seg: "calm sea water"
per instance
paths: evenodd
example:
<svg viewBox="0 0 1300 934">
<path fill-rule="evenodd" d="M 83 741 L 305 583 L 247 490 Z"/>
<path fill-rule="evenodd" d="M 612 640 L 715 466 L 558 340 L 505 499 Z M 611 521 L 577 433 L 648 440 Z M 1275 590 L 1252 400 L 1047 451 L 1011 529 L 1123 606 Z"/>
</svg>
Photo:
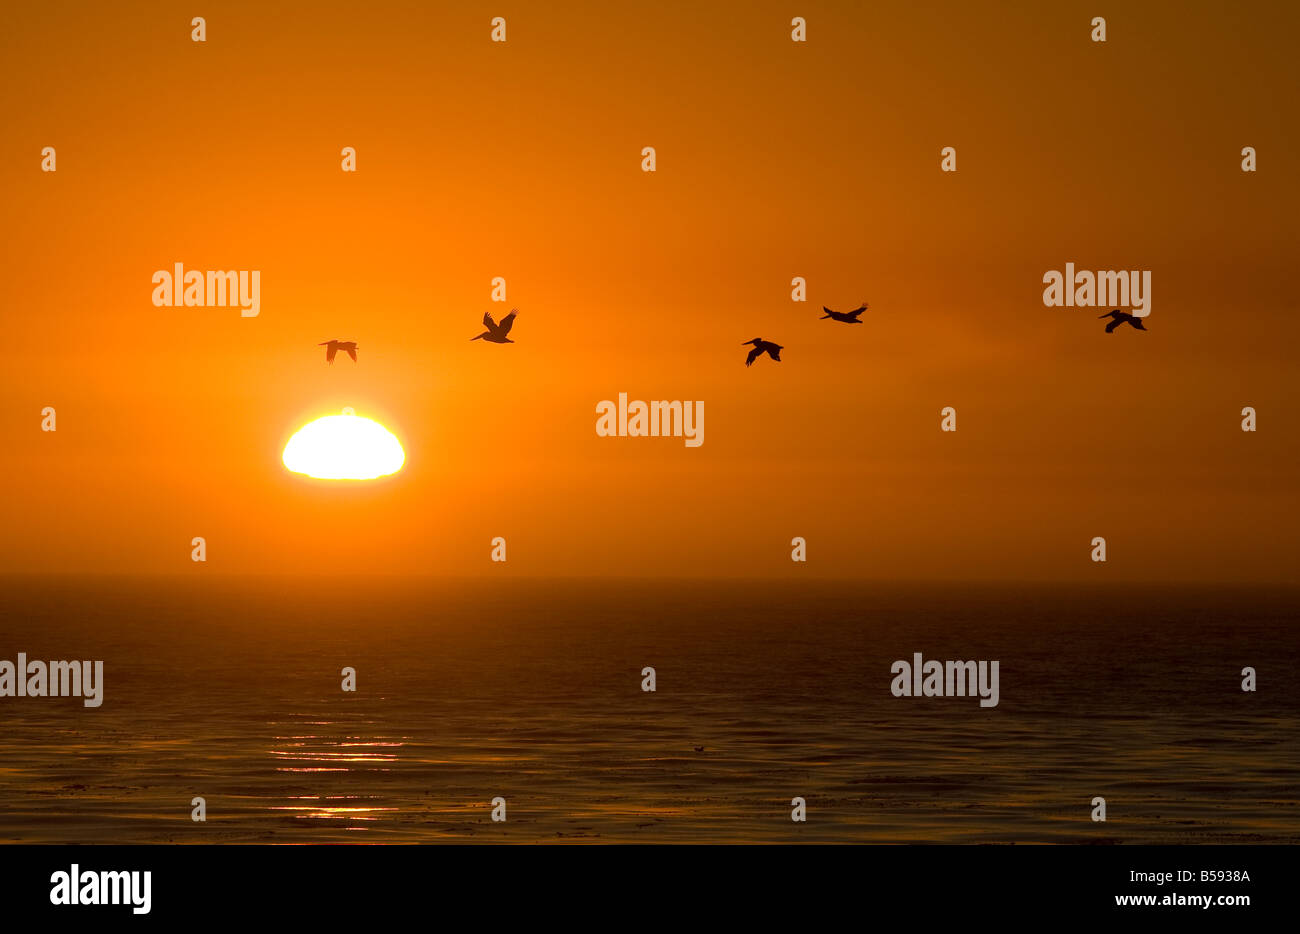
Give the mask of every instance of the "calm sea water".
<svg viewBox="0 0 1300 934">
<path fill-rule="evenodd" d="M 11 843 L 544 841 L 889 842 L 1300 842 L 1300 593 L 1244 590 L 663 582 L 592 583 L 233 580 L 210 577 L 199 581 L 9 578 L 0 591 L 0 658 L 104 659 L 103 707 L 87 710 L 77 698 L 0 698 L 0 839 Z M 974 698 L 894 698 L 889 665 L 917 651 L 932 659 L 999 659 L 1001 704 L 982 710 Z M 1242 693 L 1240 671 L 1247 664 L 1259 670 L 1259 692 Z M 509 802 L 506 823 L 491 822 L 489 801 L 500 794 Z M 1105 796 L 1109 822 L 1091 822 L 1089 801 Z M 339 690 L 343 666 L 357 669 L 357 693 Z M 808 822 L 790 821 L 790 799 L 807 800 Z M 639 689 L 644 666 L 657 668 L 657 693 Z M 189 819 L 194 796 L 207 799 L 207 823 Z"/>
</svg>

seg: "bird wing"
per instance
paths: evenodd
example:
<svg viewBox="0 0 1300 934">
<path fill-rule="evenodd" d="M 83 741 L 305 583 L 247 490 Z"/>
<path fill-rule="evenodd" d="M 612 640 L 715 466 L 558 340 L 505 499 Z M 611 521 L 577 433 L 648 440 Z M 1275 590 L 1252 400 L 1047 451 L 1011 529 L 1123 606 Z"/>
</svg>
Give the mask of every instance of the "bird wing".
<svg viewBox="0 0 1300 934">
<path fill-rule="evenodd" d="M 780 351 L 784 348 L 779 345 L 772 345 L 769 349 L 769 354 L 773 360 L 780 361 Z"/>
<path fill-rule="evenodd" d="M 863 303 L 860 307 L 854 310 L 847 313 L 850 317 L 857 317 L 861 315 L 868 307 L 867 303 Z"/>
<path fill-rule="evenodd" d="M 1105 329 L 1106 333 L 1111 333 L 1122 323 L 1122 319 L 1116 318 L 1106 325 Z"/>
<path fill-rule="evenodd" d="M 510 313 L 504 317 L 499 326 L 499 335 L 503 337 L 509 334 L 517 314 L 517 309 L 512 309 Z"/>
<path fill-rule="evenodd" d="M 827 313 L 833 315 L 837 313 L 825 306 L 823 306 L 823 311 Z"/>
<path fill-rule="evenodd" d="M 331 343 L 327 350 L 327 363 L 333 362 L 337 351 L 337 347 Z"/>
<path fill-rule="evenodd" d="M 746 366 L 750 366 L 763 351 L 760 347 L 754 347 L 748 354 L 746 360 Z"/>
<path fill-rule="evenodd" d="M 1131 315 L 1128 322 L 1135 328 L 1139 330 L 1146 330 L 1140 318 Z"/>
<path fill-rule="evenodd" d="M 346 352 L 351 358 L 355 363 L 357 360 L 357 354 L 355 348 L 347 348 Z"/>
<path fill-rule="evenodd" d="M 484 313 L 483 324 L 491 331 L 496 331 L 497 326 L 490 312 Z"/>
</svg>

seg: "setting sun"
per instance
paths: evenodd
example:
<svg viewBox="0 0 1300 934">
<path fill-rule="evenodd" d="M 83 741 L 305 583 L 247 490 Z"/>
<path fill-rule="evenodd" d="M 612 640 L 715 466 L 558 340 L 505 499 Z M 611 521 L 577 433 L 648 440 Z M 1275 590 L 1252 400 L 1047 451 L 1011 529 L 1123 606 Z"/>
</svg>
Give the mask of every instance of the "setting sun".
<svg viewBox="0 0 1300 934">
<path fill-rule="evenodd" d="M 382 425 L 370 419 L 352 414 L 344 414 L 318 418 L 297 431 L 285 446 L 282 457 L 283 463 L 290 471 L 321 479 L 372 479 L 396 473 L 403 466 L 405 459 L 403 448 L 397 438 Z"/>
</svg>

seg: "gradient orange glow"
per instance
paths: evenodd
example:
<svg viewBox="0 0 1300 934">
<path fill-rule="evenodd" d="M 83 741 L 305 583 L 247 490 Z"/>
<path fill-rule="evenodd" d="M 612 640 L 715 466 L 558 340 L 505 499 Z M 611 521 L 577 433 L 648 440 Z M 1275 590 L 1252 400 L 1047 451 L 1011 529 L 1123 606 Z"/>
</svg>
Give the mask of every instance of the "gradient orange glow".
<svg viewBox="0 0 1300 934">
<path fill-rule="evenodd" d="M 1108 537 L 1108 579 L 1293 580 L 1300 539 L 1297 287 L 1296 7 L 1143 4 L 1109 14 L 1109 42 L 1088 42 L 1089 4 L 978 5 L 800 3 L 810 41 L 789 41 L 789 3 L 612 5 L 369 4 L 230 4 L 208 12 L 208 42 L 190 42 L 189 12 L 134 2 L 80 10 L 36 4 L 14 12 L 0 41 L 6 131 L 0 173 L 10 237 L 0 260 L 6 296 L 0 463 L 8 496 L 0 557 L 6 570 L 192 573 L 347 570 L 429 574 L 815 576 L 890 578 L 1093 579 L 1089 539 Z M 279 459 L 293 428 L 347 405 L 368 414 L 402 439 L 409 464 L 383 484 L 304 484 Z M 1148 333 L 1104 334 L 1090 310 L 1043 307 L 1041 275 L 1071 260 L 1089 269 L 1152 269 L 1155 289 Z M 707 443 L 596 437 L 594 404 L 623 392 L 640 399 L 703 399 L 708 409 Z M 150 275 L 179 261 L 194 269 L 261 269 L 261 311 L 152 306 Z M 520 307 L 510 346 L 471 342 L 484 312 Z M 358 364 L 326 366 L 316 344 L 342 333 L 362 342 Z M 760 335 L 785 345 L 781 363 L 744 368 L 740 342 Z M 848 307 L 872 303 L 861 329 L 818 320 L 820 306 Z M 509 43 L 489 43 L 490 17 L 505 13 Z M 489 563 L 489 541 L 509 539 L 509 564 Z M 189 540 L 207 538 L 208 566 L 190 564 Z M 1258 174 L 1238 170 L 1243 145 L 1261 153 Z M 807 566 L 788 560 L 794 535 L 809 540 Z M 492 277 L 507 278 L 508 305 L 489 303 Z M 957 147 L 959 172 L 939 172 L 939 150 Z M 958 408 L 958 433 L 939 432 L 939 410 Z M 39 172 L 41 147 L 57 147 L 58 172 Z M 791 277 L 808 279 L 808 303 L 790 302 Z M 1259 432 L 1238 430 L 1244 405 L 1259 411 Z M 658 172 L 640 172 L 641 147 L 657 147 Z M 358 173 L 340 172 L 341 147 L 356 147 Z M 42 407 L 57 408 L 58 431 L 39 431 Z"/>
</svg>

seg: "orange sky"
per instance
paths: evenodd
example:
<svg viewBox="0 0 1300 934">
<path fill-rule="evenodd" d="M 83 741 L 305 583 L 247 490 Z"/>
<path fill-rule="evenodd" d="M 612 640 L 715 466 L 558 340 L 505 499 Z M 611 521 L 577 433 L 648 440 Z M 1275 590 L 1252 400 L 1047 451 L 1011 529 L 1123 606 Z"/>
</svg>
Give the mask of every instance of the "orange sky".
<svg viewBox="0 0 1300 934">
<path fill-rule="evenodd" d="M 652 575 L 1294 581 L 1300 544 L 1296 267 L 1300 88 L 1292 47 L 1300 13 L 1284 4 L 1247 9 L 1173 3 L 1100 11 L 1095 4 L 801 3 L 723 4 L 386 4 L 32 5 L 12 13 L 0 44 L 5 145 L 0 152 L 6 357 L 0 373 L 0 471 L 8 492 L 0 567 L 23 571 Z M 391 480 L 362 485 L 313 482 L 285 473 L 279 452 L 296 427 L 347 405 L 388 425 L 406 445 L 407 467 Z M 1103 333 L 1097 310 L 1043 307 L 1041 275 L 1070 261 L 1086 269 L 1151 269 L 1154 295 L 1146 332 Z M 154 308 L 150 275 L 178 261 L 190 269 L 261 269 L 261 316 L 244 319 L 235 308 Z M 704 400 L 706 440 L 597 438 L 594 405 L 623 391 L 632 398 Z M 471 342 L 484 311 L 520 307 L 512 346 Z M 782 362 L 744 367 L 741 342 L 760 335 L 785 345 Z M 361 360 L 325 366 L 317 341 L 356 338 Z M 869 300 L 866 328 L 816 320 L 822 304 L 848 309 Z M 1108 14 L 1108 42 L 1089 42 L 1091 16 Z M 492 276 L 508 279 L 509 305 L 489 302 Z M 507 537 L 509 563 L 489 563 L 489 540 Z M 788 560 L 792 536 L 808 538 L 808 565 Z M 491 16 L 507 16 L 508 43 L 489 42 Z M 1088 561 L 1092 536 L 1108 538 L 1108 564 Z M 791 15 L 808 19 L 809 42 L 790 42 Z M 939 410 L 957 407 L 959 432 L 939 432 Z M 190 41 L 190 16 L 207 16 L 208 42 Z M 957 147 L 958 172 L 939 172 L 940 148 Z M 190 562 L 192 536 L 207 537 L 208 564 Z M 790 302 L 791 277 L 808 279 L 808 303 Z M 1239 431 L 1242 406 L 1259 410 L 1258 432 Z M 356 147 L 359 172 L 340 172 L 341 147 Z M 58 172 L 40 172 L 41 147 L 57 148 Z M 640 171 L 642 146 L 657 147 L 658 172 Z M 57 407 L 58 432 L 39 431 L 44 405 Z M 1239 171 L 1245 145 L 1258 149 L 1259 172 Z"/>
</svg>

